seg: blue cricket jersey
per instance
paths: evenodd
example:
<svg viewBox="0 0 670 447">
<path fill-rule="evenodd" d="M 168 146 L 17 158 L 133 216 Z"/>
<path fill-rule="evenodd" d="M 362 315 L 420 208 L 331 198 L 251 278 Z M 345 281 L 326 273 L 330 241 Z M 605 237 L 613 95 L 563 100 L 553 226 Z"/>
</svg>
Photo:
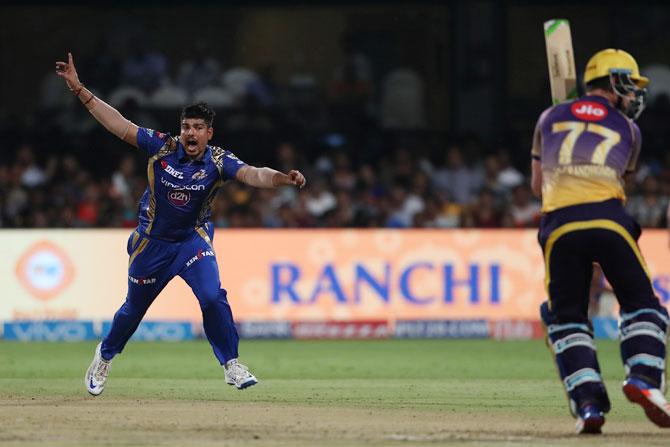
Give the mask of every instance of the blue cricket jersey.
<svg viewBox="0 0 670 447">
<path fill-rule="evenodd" d="M 153 238 L 170 241 L 180 241 L 188 237 L 197 229 L 207 223 L 211 215 L 211 207 L 217 191 L 226 180 L 234 179 L 237 171 L 246 164 L 240 160 L 231 152 L 218 147 L 208 145 L 201 160 L 191 160 L 187 155 L 183 146 L 179 140 L 167 134 L 144 128 L 139 128 L 137 138 L 139 148 L 146 150 L 148 157 L 147 175 L 149 184 L 140 201 L 139 208 L 139 231 Z"/>
</svg>

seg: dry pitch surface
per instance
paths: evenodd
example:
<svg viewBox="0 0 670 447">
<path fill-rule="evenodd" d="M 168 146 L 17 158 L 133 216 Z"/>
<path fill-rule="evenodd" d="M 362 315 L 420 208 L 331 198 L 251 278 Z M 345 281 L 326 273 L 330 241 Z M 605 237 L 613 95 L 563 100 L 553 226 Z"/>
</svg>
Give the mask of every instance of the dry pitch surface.
<svg viewBox="0 0 670 447">
<path fill-rule="evenodd" d="M 444 341 L 329 342 L 243 341 L 243 357 L 262 382 L 257 386 L 241 392 L 226 385 L 206 343 L 133 343 L 115 360 L 105 394 L 95 399 L 84 392 L 83 377 L 95 344 L 24 344 L 0 343 L 0 446 L 218 446 L 395 446 L 426 445 L 517 446 L 670 446 L 670 430 L 660 430 L 647 421 L 639 408 L 625 402 L 618 386 L 622 373 L 614 342 L 599 343 L 599 351 L 614 407 L 605 424 L 605 436 L 578 437 L 572 434 L 573 420 L 568 416 L 564 397 L 542 342 Z"/>
</svg>

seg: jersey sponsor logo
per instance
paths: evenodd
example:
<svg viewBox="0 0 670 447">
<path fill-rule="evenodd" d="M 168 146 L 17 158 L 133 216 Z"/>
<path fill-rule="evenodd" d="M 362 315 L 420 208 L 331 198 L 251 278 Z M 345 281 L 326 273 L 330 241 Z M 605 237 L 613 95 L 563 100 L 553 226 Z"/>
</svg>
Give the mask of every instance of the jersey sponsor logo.
<svg viewBox="0 0 670 447">
<path fill-rule="evenodd" d="M 195 180 L 199 180 L 204 179 L 207 175 L 207 173 L 205 169 L 200 169 L 200 170 L 192 175 L 192 179 Z"/>
<path fill-rule="evenodd" d="M 205 185 L 178 185 L 171 182 L 161 177 L 161 183 L 166 186 L 178 190 L 187 190 L 198 191 L 205 190 Z"/>
<path fill-rule="evenodd" d="M 181 190 L 174 190 L 168 192 L 167 196 L 169 201 L 174 205 L 180 207 L 187 205 L 190 201 L 191 195 L 189 191 Z"/>
<path fill-rule="evenodd" d="M 161 160 L 161 166 L 166 172 L 174 177 L 180 179 L 184 179 L 183 172 L 177 170 L 168 164 L 166 160 Z"/>
<path fill-rule="evenodd" d="M 186 262 L 186 267 L 189 267 L 190 265 L 206 256 L 215 256 L 214 251 L 212 250 L 199 250 L 197 254 L 191 258 Z"/>
<path fill-rule="evenodd" d="M 156 278 L 136 278 L 129 275 L 128 277 L 129 279 L 132 283 L 140 285 L 153 284 L 156 282 Z"/>
<path fill-rule="evenodd" d="M 571 104 L 571 111 L 574 116 L 580 119 L 588 121 L 600 121 L 607 117 L 608 111 L 606 107 L 599 103 L 591 101 L 579 101 Z"/>
</svg>

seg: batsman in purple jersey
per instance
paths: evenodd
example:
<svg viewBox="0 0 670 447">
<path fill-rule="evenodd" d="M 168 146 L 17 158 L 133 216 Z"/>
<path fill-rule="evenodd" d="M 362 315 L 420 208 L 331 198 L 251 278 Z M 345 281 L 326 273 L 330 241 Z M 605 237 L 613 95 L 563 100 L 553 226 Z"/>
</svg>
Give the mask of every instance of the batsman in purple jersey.
<svg viewBox="0 0 670 447">
<path fill-rule="evenodd" d="M 213 135 L 214 111 L 204 103 L 187 106 L 182 111 L 178 137 L 139 127 L 125 118 L 116 110 L 94 95 L 79 81 L 72 56 L 68 53 L 68 62 L 56 62 L 56 71 L 97 121 L 122 140 L 146 152 L 148 186 L 139 204 L 139 225 L 129 238 L 127 249 L 129 255 L 128 292 L 125 302 L 115 314 L 110 332 L 96 348 L 94 358 L 85 376 L 87 391 L 93 395 L 101 395 L 110 370 L 112 358 L 121 352 L 154 300 L 171 279 L 178 275 L 190 286 L 199 302 L 202 311 L 204 332 L 220 364 L 224 366 L 224 375 L 227 383 L 241 389 L 254 385 L 258 381 L 238 359 L 238 338 L 226 292 L 221 286 L 213 244 L 214 229 L 210 220 L 212 202 L 218 190 L 226 180 L 237 180 L 254 187 L 273 188 L 285 185 L 304 187 L 306 179 L 300 172 L 293 170 L 285 174 L 266 167 L 260 168 L 245 164 L 231 152 L 208 144 Z"/>
<path fill-rule="evenodd" d="M 641 146 L 640 130 L 634 121 L 643 110 L 648 79 L 640 75 L 635 60 L 623 50 L 606 49 L 597 53 L 588 61 L 584 77 L 587 94 L 581 98 L 551 107 L 542 114 L 536 126 L 532 151 L 532 188 L 542 199 L 542 217 L 539 234 L 545 262 L 545 281 L 549 300 L 541 305 L 540 313 L 547 330 L 547 339 L 569 400 L 571 413 L 577 420 L 577 433 L 600 433 L 610 402 L 601 374 L 588 315 L 589 294 L 594 262 L 600 265 L 620 304 L 621 355 L 626 375 L 622 390 L 629 400 L 642 406 L 650 420 L 661 427 L 670 427 L 670 406 L 664 398 L 668 313 L 654 294 L 650 274 L 637 243 L 642 229 L 624 209 L 624 177 L 635 169 Z"/>
</svg>

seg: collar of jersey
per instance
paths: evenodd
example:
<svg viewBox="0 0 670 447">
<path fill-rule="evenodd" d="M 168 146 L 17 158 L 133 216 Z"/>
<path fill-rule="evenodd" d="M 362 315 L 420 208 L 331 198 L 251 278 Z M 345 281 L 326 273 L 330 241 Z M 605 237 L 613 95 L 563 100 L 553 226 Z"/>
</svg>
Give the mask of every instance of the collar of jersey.
<svg viewBox="0 0 670 447">
<path fill-rule="evenodd" d="M 177 152 L 178 159 L 180 163 L 190 159 L 186 153 L 184 147 L 181 142 L 178 141 L 177 144 L 178 145 Z M 200 160 L 193 160 L 193 162 L 198 163 L 204 164 L 211 159 L 211 147 L 207 144 L 204 154 Z"/>
<path fill-rule="evenodd" d="M 606 105 L 611 106 L 611 105 L 607 99 L 602 96 L 593 94 L 595 95 L 585 95 L 578 100 L 581 100 L 592 101 L 600 103 L 604 105 Z"/>
</svg>

